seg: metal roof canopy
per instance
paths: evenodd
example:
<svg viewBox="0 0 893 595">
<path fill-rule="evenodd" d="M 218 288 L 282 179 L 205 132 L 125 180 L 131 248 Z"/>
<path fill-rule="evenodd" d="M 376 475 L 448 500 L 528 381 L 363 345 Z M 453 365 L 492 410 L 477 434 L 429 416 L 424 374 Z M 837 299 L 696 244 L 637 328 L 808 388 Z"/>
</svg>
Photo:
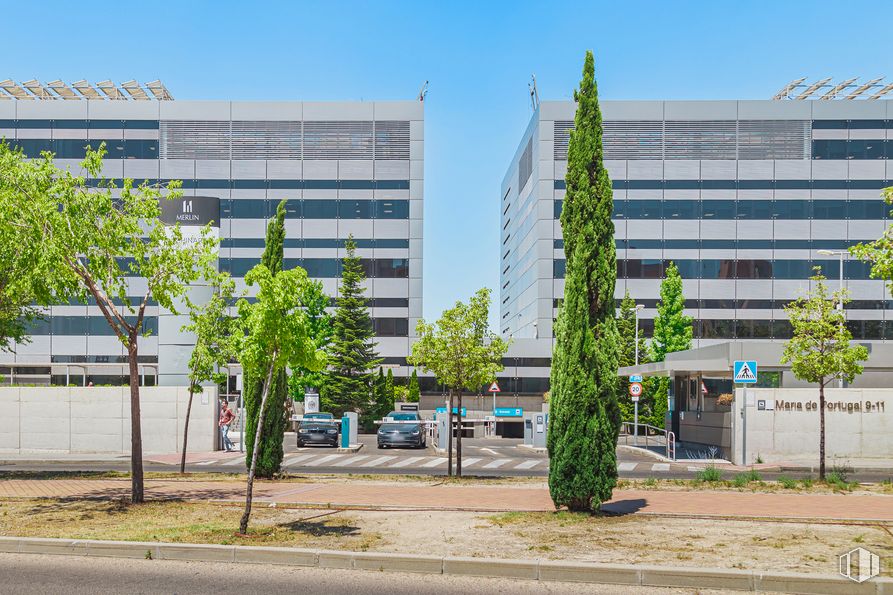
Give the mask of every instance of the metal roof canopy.
<svg viewBox="0 0 893 595">
<path fill-rule="evenodd" d="M 858 76 L 843 80 L 838 83 L 831 83 L 833 77 L 829 77 L 810 83 L 805 83 L 807 77 L 801 77 L 789 83 L 773 96 L 772 100 L 804 100 L 815 99 L 828 101 L 833 100 L 878 99 L 893 90 L 893 85 L 885 85 L 881 82 L 884 77 L 873 78 L 863 83 L 857 83 Z M 873 92 L 869 97 L 866 93 L 878 87 L 882 88 Z M 822 89 L 830 89 L 820 95 L 816 93 Z"/>
<path fill-rule="evenodd" d="M 710 376 L 731 377 L 735 360 L 756 360 L 761 370 L 770 371 L 789 371 L 791 366 L 780 362 L 785 342 L 749 340 L 745 341 L 727 342 L 668 354 L 665 361 L 624 367 L 618 370 L 618 376 L 640 375 L 669 377 L 679 374 L 700 374 Z M 865 344 L 869 351 L 869 358 L 863 365 L 865 371 L 893 371 L 893 344 Z"/>
<path fill-rule="evenodd" d="M 141 84 L 134 80 L 127 81 L 119 86 L 110 80 L 101 81 L 94 86 L 85 80 L 77 81 L 70 85 L 61 80 L 54 80 L 45 85 L 36 79 L 30 80 L 20 84 L 10 79 L 0 81 L 0 99 L 31 100 L 80 100 L 84 99 L 93 100 L 123 100 L 148 101 L 154 98 L 159 101 L 169 101 L 174 99 L 159 79 L 144 85 L 151 92 L 150 96 Z"/>
</svg>

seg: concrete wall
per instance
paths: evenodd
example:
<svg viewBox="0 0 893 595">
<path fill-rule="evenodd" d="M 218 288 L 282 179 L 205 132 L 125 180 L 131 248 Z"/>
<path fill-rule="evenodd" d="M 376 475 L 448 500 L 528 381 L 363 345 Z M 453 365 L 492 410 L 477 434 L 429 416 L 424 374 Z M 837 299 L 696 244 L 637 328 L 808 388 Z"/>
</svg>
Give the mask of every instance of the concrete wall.
<svg viewBox="0 0 893 595">
<path fill-rule="evenodd" d="M 0 395 L 0 453 L 115 453 L 126 454 L 130 452 L 130 414 L 129 387 L 1 387 Z M 188 398 L 187 387 L 141 387 L 141 422 L 144 454 L 180 453 Z M 215 449 L 217 437 L 216 387 L 206 387 L 202 394 L 195 395 L 190 416 L 188 452 L 203 452 Z"/>
<path fill-rule="evenodd" d="M 737 464 L 752 464 L 759 457 L 765 462 L 792 462 L 817 464 L 819 453 L 819 433 L 818 388 L 746 389 L 746 420 L 742 414 L 742 406 L 745 400 L 743 389 L 737 389 L 731 417 L 732 432 L 734 437 L 732 460 Z M 893 389 L 845 389 L 827 388 L 825 392 L 826 400 L 826 464 L 831 465 L 835 463 L 869 466 L 874 462 L 887 463 L 893 458 Z M 781 407 L 782 402 L 793 404 L 790 409 Z M 760 401 L 764 401 L 766 409 L 760 410 Z"/>
</svg>

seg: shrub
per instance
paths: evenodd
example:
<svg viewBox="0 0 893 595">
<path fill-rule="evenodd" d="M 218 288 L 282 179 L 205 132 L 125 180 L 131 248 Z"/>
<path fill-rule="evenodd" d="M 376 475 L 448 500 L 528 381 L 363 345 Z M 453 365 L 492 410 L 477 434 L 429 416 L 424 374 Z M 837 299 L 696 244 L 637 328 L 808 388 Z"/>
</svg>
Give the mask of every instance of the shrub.
<svg viewBox="0 0 893 595">
<path fill-rule="evenodd" d="M 779 476 L 777 480 L 782 486 L 785 489 L 796 489 L 797 485 L 797 480 L 783 476 Z"/>
</svg>

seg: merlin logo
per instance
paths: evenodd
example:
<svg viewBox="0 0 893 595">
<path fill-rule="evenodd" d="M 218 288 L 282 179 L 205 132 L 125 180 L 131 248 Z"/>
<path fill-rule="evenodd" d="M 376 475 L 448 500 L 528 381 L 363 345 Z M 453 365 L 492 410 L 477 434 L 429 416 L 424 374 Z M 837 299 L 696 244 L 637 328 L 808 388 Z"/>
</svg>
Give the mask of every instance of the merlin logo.
<svg viewBox="0 0 893 595">
<path fill-rule="evenodd" d="M 839 556 L 839 573 L 843 576 L 855 582 L 860 583 L 879 575 L 880 560 L 879 556 L 863 548 L 859 547 L 844 554 Z"/>
<path fill-rule="evenodd" d="M 192 213 L 193 211 L 193 207 L 192 200 L 184 200 L 182 210 L 183 208 L 183 213 Z"/>
</svg>

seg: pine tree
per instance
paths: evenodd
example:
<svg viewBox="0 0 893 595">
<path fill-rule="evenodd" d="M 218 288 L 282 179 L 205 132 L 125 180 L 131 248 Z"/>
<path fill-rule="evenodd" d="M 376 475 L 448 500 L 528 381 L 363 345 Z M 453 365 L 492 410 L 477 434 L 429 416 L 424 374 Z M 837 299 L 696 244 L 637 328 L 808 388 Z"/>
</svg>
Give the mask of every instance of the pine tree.
<svg viewBox="0 0 893 595">
<path fill-rule="evenodd" d="M 264 416 L 264 425 L 262 433 L 262 441 L 258 455 L 256 475 L 263 478 L 270 478 L 280 471 L 283 455 L 283 441 L 286 428 L 285 403 L 288 392 L 287 372 L 284 367 L 276 371 L 272 379 Z M 283 264 L 285 231 L 284 226 L 286 200 L 279 202 L 275 216 L 268 224 L 265 248 L 260 261 L 274 276 L 281 272 Z M 244 382 L 244 392 L 246 419 L 244 440 L 246 448 L 246 465 L 250 465 L 262 397 L 264 378 L 246 374 Z"/>
<path fill-rule="evenodd" d="M 593 511 L 610 498 L 617 479 L 616 446 L 620 423 L 620 414 L 616 396 L 619 340 L 615 319 L 614 296 L 616 281 L 616 256 L 613 224 L 611 218 L 613 206 L 611 181 L 603 162 L 602 121 L 594 72 L 594 59 L 591 51 L 587 51 L 580 86 L 574 95 L 577 105 L 574 128 L 569 140 L 566 191 L 561 218 L 566 260 L 565 292 L 555 327 L 556 339 L 552 363 L 548 450 L 551 458 L 549 480 L 550 493 L 556 506 L 566 506 L 573 511 Z"/>
<path fill-rule="evenodd" d="M 366 414 L 372 407 L 373 375 L 372 370 L 380 364 L 375 348 L 373 325 L 364 295 L 365 276 L 360 259 L 356 255 L 356 245 L 351 236 L 345 243 L 346 255 L 342 262 L 342 274 L 333 326 L 333 337 L 330 349 L 330 373 L 322 394 L 333 407 L 333 412 L 338 418 L 344 411 L 355 411 Z"/>
<path fill-rule="evenodd" d="M 420 389 L 417 372 L 414 369 L 410 378 L 409 385 L 408 402 L 419 402 L 420 398 Z"/>
<path fill-rule="evenodd" d="M 682 279 L 675 264 L 671 262 L 660 288 L 660 301 L 657 308 L 658 312 L 654 322 L 654 335 L 651 342 L 650 357 L 653 362 L 664 361 L 668 353 L 691 349 L 693 333 L 692 317 L 684 315 L 685 299 L 683 292 Z M 669 377 L 653 377 L 647 383 L 648 393 L 654 396 L 649 401 L 652 410 L 650 422 L 659 427 L 664 427 L 669 387 Z"/>
<path fill-rule="evenodd" d="M 393 410 L 394 403 L 395 399 L 395 383 L 393 373 L 389 367 L 386 377 L 386 390 L 387 396 L 390 402 L 390 409 Z"/>
<path fill-rule="evenodd" d="M 628 289 L 621 303 L 617 320 L 617 328 L 619 336 L 619 367 L 632 366 L 636 364 L 636 302 L 630 297 Z M 622 419 L 630 422 L 633 418 L 634 407 L 628 391 L 628 382 L 626 378 L 620 377 L 618 381 L 618 400 L 622 415 Z M 638 335 L 638 363 L 647 363 L 649 360 L 646 341 L 640 328 Z M 647 400 L 647 395 L 641 395 L 640 400 L 640 414 L 646 414 L 642 407 Z"/>
</svg>

